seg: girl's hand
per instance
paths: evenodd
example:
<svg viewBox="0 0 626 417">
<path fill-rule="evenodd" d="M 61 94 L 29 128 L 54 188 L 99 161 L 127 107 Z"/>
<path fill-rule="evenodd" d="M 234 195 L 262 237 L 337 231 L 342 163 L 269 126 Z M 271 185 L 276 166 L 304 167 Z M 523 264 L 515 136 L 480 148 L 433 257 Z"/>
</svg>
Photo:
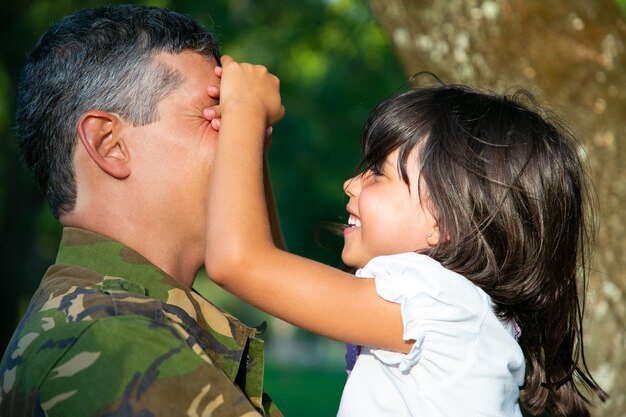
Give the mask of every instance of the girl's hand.
<svg viewBox="0 0 626 417">
<path fill-rule="evenodd" d="M 217 105 L 203 109 L 203 114 L 206 120 L 210 122 L 211 126 L 214 130 L 219 132 L 221 124 L 221 111 L 220 106 L 218 103 Z M 264 148 L 265 150 L 269 149 L 271 142 L 272 135 L 273 131 L 273 126 L 268 126 L 265 132 L 265 137 Z M 219 98 L 219 88 L 216 86 L 209 86 L 207 89 L 210 96 L 214 98 Z M 212 95 L 211 91 L 213 91 L 216 95 Z"/>
<path fill-rule="evenodd" d="M 207 121 L 209 121 L 211 126 L 214 130 L 219 132 L 221 124 L 221 108 L 219 104 L 203 109 L 203 115 Z M 220 97 L 220 91 L 219 86 L 213 85 L 209 85 L 206 91 L 208 96 L 219 101 Z M 265 137 L 265 144 L 264 149 L 267 150 L 271 142 L 271 137 L 273 130 L 272 125 L 266 128 Z M 216 75 L 221 78 L 222 68 L 218 66 L 214 67 Z"/>
<path fill-rule="evenodd" d="M 206 91 L 208 96 L 218 101 L 218 104 L 214 105 L 214 106 L 203 109 L 203 115 L 206 120 L 210 122 L 211 126 L 214 130 L 219 131 L 220 126 L 221 122 L 221 112 L 219 104 L 220 94 L 219 86 L 209 85 Z M 221 78 L 221 67 L 217 66 L 214 68 L 214 72 Z"/>
<path fill-rule="evenodd" d="M 219 112 L 210 115 L 214 119 L 229 112 L 244 112 L 247 118 L 257 115 L 263 118 L 266 127 L 273 125 L 284 116 L 284 108 L 282 104 L 279 89 L 280 81 L 263 66 L 237 62 L 225 54 L 222 58 L 222 67 L 216 67 L 215 72 L 221 79 L 221 86 L 216 90 L 212 88 L 209 94 L 218 94 L 220 98 Z"/>
</svg>

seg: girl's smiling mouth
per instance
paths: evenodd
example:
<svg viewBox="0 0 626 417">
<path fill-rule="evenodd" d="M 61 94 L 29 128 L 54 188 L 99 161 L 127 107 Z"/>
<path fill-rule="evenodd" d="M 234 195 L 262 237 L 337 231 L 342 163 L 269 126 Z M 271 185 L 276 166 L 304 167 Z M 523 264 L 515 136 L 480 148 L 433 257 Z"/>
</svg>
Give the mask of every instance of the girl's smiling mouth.
<svg viewBox="0 0 626 417">
<path fill-rule="evenodd" d="M 348 226 L 344 230 L 344 236 L 352 232 L 358 228 L 361 227 L 361 221 L 358 217 L 351 213 L 350 214 L 350 215 L 347 222 Z"/>
</svg>

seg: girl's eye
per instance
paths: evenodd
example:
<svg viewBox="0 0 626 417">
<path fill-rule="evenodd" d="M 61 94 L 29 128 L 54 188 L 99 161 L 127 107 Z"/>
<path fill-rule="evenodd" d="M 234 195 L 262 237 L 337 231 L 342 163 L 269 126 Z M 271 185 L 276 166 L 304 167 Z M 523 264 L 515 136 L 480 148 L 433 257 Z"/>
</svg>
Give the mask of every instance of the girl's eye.
<svg viewBox="0 0 626 417">
<path fill-rule="evenodd" d="M 383 176 L 384 174 L 383 170 L 379 167 L 377 166 L 371 166 L 369 170 L 371 174 L 371 175 L 378 176 Z"/>
</svg>

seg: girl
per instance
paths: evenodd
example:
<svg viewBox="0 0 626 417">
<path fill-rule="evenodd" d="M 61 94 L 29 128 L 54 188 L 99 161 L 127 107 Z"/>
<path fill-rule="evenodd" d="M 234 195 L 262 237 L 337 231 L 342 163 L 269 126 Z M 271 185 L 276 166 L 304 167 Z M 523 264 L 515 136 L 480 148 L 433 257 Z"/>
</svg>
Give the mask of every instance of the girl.
<svg viewBox="0 0 626 417">
<path fill-rule="evenodd" d="M 283 251 L 273 245 L 262 182 L 264 130 L 283 116 L 277 80 L 262 67 L 238 63 L 224 56 L 219 108 L 204 111 L 208 120 L 221 117 L 219 139 L 212 173 L 208 217 L 206 269 L 215 282 L 252 304 L 284 320 L 327 337 L 363 346 L 343 392 L 339 416 L 521 416 L 519 403 L 535 415 L 545 411 L 560 416 L 588 416 L 588 400 L 579 390 L 579 386 L 604 400 L 606 396 L 586 369 L 582 346 L 582 304 L 577 290 L 584 287 L 592 223 L 588 217 L 588 189 L 577 149 L 569 134 L 520 102 L 521 96 L 502 97 L 459 86 L 443 86 L 410 90 L 388 98 L 373 111 L 362 132 L 363 172 L 345 182 L 348 216 L 342 260 L 357 269 L 356 276 Z"/>
</svg>

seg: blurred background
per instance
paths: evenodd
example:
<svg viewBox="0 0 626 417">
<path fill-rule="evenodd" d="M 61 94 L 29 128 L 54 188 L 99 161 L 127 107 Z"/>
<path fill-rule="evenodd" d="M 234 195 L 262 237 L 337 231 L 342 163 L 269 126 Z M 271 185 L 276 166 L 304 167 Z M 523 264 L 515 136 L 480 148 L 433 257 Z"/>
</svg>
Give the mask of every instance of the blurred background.
<svg viewBox="0 0 626 417">
<path fill-rule="evenodd" d="M 289 0 L 147 0 L 134 3 L 166 7 L 192 16 L 213 31 L 222 42 L 223 51 L 238 59 L 264 64 L 280 78 L 286 116 L 275 129 L 270 155 L 272 178 L 285 239 L 290 251 L 340 267 L 341 240 L 323 227 L 325 222 L 345 221 L 345 202 L 341 183 L 354 172 L 359 160 L 359 131 L 370 110 L 385 97 L 407 85 L 407 75 L 429 68 L 449 82 L 480 82 L 489 88 L 530 83 L 542 98 L 551 98 L 565 107 L 573 99 L 554 87 L 566 81 L 571 67 L 560 70 L 544 85 L 540 81 L 542 73 L 532 59 L 559 64 L 559 57 L 549 55 L 551 45 L 556 49 L 570 31 L 613 34 L 600 40 L 613 43 L 618 58 L 602 76 L 594 69 L 591 74 L 595 84 L 606 84 L 617 76 L 611 85 L 619 90 L 613 96 L 624 102 L 624 52 L 626 0 L 537 2 L 470 0 L 438 8 L 431 1 Z M 0 280 L 0 352 L 4 351 L 13 330 L 46 268 L 54 260 L 61 230 L 19 160 L 13 127 L 16 82 L 28 51 L 51 24 L 74 10 L 118 2 L 95 0 L 24 0 L 0 3 L 0 236 Z M 253 327 L 267 321 L 267 389 L 286 416 L 334 416 L 345 378 L 343 345 L 310 334 L 266 315 L 218 289 L 202 273 L 195 286 L 203 295 Z M 542 50 L 535 58 L 532 50 L 517 46 L 494 29 L 496 17 L 526 22 L 515 35 L 525 43 L 539 24 Z M 624 415 L 624 395 L 617 405 L 614 391 L 624 391 L 615 374 L 625 364 L 609 358 L 605 364 L 596 360 L 602 383 L 614 394 L 614 411 L 602 410 L 604 416 Z M 596 285 L 598 306 L 610 299 L 609 312 L 623 300 L 624 273 L 617 278 L 606 278 Z M 621 358 L 625 347 L 623 311 L 614 317 L 620 336 L 608 354 Z M 529 56 L 518 68 L 506 68 L 514 59 L 490 58 L 489 50 L 501 47 L 514 56 Z M 596 17 L 607 7 L 613 20 L 593 24 L 581 17 L 585 12 Z M 569 55 L 584 56 L 586 44 L 577 40 Z M 609 152 L 623 140 L 623 130 L 613 135 L 613 146 L 591 154 Z M 604 165 L 603 159 L 591 159 L 594 177 L 601 177 L 601 171 L 592 164 Z M 590 114 L 611 101 L 592 100 Z M 561 31 L 549 22 L 562 18 L 569 26 Z M 611 137 L 594 135 L 594 143 L 601 148 Z M 624 105 L 611 120 L 623 124 Z M 617 267 L 608 261 L 623 254 L 606 255 L 608 269 Z M 616 227 L 623 228 L 623 215 L 617 214 Z M 462 53 L 472 52 L 476 52 L 464 63 Z M 488 42 L 489 38 L 501 41 L 497 44 Z M 596 347 L 599 357 L 607 356 Z"/>
</svg>

